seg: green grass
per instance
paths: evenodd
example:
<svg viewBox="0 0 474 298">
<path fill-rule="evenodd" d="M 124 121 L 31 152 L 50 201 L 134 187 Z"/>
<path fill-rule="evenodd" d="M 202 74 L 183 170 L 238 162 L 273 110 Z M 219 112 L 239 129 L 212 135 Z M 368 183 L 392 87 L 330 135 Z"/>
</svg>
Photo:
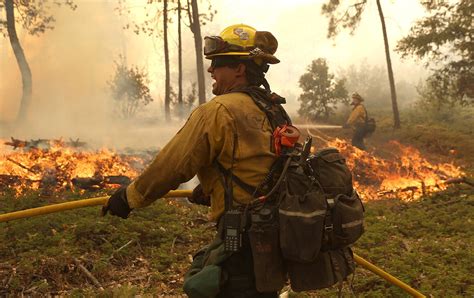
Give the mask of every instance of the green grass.
<svg viewBox="0 0 474 298">
<path fill-rule="evenodd" d="M 142 293 L 156 291 L 157 283 L 165 287 L 164 291 L 173 291 L 182 284 L 182 277 L 189 263 L 190 257 L 199 247 L 204 246 L 214 233 L 214 228 L 208 224 L 204 224 L 206 216 L 204 209 L 184 203 L 168 200 L 161 200 L 148 208 L 136 211 L 126 220 L 111 216 L 100 217 L 100 207 L 92 207 L 18 220 L 0 224 L 0 284 L 0 296 L 8 293 L 16 295 L 26 291 L 36 294 L 84 294 L 96 292 L 93 285 L 83 272 L 78 269 L 74 260 L 78 259 L 102 284 L 112 295 L 121 284 L 128 286 L 122 291 Z M 34 193 L 24 198 L 3 197 L 0 209 L 2 213 L 36 206 Z M 36 202 L 43 201 L 36 198 Z"/>
<path fill-rule="evenodd" d="M 203 221 L 206 209 L 181 202 L 162 200 L 143 210 L 136 210 L 128 220 L 112 217 L 100 217 L 98 208 L 93 207 L 8 222 L 0 224 L 0 295 L 13 294 L 90 296 L 127 296 L 155 294 L 176 295 L 181 294 L 182 277 L 189 264 L 191 255 L 213 237 L 214 228 Z M 395 199 L 366 202 L 366 232 L 354 247 L 355 252 L 423 293 L 439 297 L 472 297 L 474 293 L 474 231 L 472 221 L 474 217 L 474 195 L 472 189 L 463 184 L 419 201 L 407 203 Z M 353 282 L 354 291 L 359 297 L 405 297 L 405 293 L 370 272 L 358 267 Z M 15 199 L 8 197 L 2 197 L 1 212 L 29 207 L 35 199 L 31 193 L 30 197 Z M 101 293 L 76 265 L 74 259 L 78 259 L 99 281 L 106 290 Z M 292 294 L 296 297 L 331 297 L 337 294 L 337 288 L 317 292 Z M 343 293 L 348 294 L 350 290 L 346 286 Z"/>
</svg>

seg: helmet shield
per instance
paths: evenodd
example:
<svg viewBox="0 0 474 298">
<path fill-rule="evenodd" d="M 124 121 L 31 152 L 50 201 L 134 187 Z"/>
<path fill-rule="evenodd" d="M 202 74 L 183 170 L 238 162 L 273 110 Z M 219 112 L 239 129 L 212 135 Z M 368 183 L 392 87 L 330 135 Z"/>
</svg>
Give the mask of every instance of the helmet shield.
<svg viewBox="0 0 474 298">
<path fill-rule="evenodd" d="M 227 27 L 217 36 L 209 36 L 204 38 L 204 53 L 207 59 L 211 59 L 217 56 L 240 56 L 241 59 L 248 60 L 248 59 L 253 60 L 260 65 L 265 63 L 274 64 L 280 62 L 273 54 L 274 54 L 278 46 L 277 40 L 270 32 L 262 31 L 256 31 L 256 29 L 247 25 L 240 24 Z"/>
<path fill-rule="evenodd" d="M 217 36 L 206 36 L 204 39 L 204 55 L 211 55 L 219 52 L 225 50 L 227 42 L 222 39 L 221 37 Z"/>
</svg>

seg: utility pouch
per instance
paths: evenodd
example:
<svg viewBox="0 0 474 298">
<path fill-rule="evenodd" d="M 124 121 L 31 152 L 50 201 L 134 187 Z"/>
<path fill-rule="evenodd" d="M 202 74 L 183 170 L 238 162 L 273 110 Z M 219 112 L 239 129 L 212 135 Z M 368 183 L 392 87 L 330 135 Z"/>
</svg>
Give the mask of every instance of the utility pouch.
<svg viewBox="0 0 474 298">
<path fill-rule="evenodd" d="M 184 292 L 191 298 L 196 298 L 215 297 L 219 293 L 221 278 L 221 267 L 214 265 L 205 265 L 209 252 L 212 245 L 203 248 L 194 255 L 191 267 L 185 275 L 183 287 Z"/>
<path fill-rule="evenodd" d="M 185 275 L 183 287 L 184 292 L 191 298 L 196 298 L 215 297 L 220 292 L 223 281 L 222 269 L 220 264 L 230 257 L 231 253 L 225 252 L 224 244 L 218 236 L 211 244 L 203 248 L 194 255 L 191 267 Z"/>
<path fill-rule="evenodd" d="M 220 266 L 214 265 L 208 265 L 203 268 L 198 272 L 185 280 L 183 287 L 184 292 L 191 298 L 203 298 L 216 297 L 220 290 L 222 268 Z"/>
<path fill-rule="evenodd" d="M 348 247 L 332 251 L 321 252 L 313 263 L 303 263 L 291 261 L 287 262 L 289 276 L 292 290 L 298 292 L 302 291 L 315 290 L 329 287 L 339 282 L 346 280 L 347 276 L 354 272 L 355 266 L 351 249 Z"/>
<path fill-rule="evenodd" d="M 273 292 L 281 290 L 285 283 L 286 275 L 279 246 L 279 230 L 275 212 L 269 208 L 262 208 L 251 213 L 251 226 L 248 233 L 253 257 L 256 287 L 259 292 Z"/>
<path fill-rule="evenodd" d="M 328 240 L 327 247 L 323 247 L 324 250 L 332 249 L 336 249 L 347 246 L 356 242 L 364 232 L 363 220 L 364 216 L 364 207 L 356 191 L 355 190 L 351 196 L 339 195 L 334 199 L 334 205 L 328 204 L 330 207 L 330 217 L 332 222 L 333 230 L 324 232 L 329 233 L 327 238 Z"/>
<path fill-rule="evenodd" d="M 289 260 L 299 262 L 313 262 L 318 255 L 321 249 L 323 237 L 323 231 L 325 216 L 327 209 L 327 204 L 324 194 L 317 190 L 315 190 L 304 194 L 298 195 L 285 194 L 279 206 L 280 236 L 281 251 L 285 260 Z"/>
</svg>

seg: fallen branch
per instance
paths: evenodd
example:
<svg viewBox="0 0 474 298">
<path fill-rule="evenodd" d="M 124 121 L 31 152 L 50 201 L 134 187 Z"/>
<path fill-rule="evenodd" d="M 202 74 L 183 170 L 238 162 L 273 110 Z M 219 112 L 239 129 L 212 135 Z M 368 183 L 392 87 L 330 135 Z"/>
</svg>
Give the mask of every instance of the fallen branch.
<svg viewBox="0 0 474 298">
<path fill-rule="evenodd" d="M 109 260 L 110 260 L 114 257 L 114 253 L 115 254 L 122 250 L 134 242 L 136 241 L 133 239 L 131 240 L 119 248 L 113 251 L 111 255 L 108 259 Z"/>
<path fill-rule="evenodd" d="M 14 160 L 9 157 L 6 158 L 6 159 L 11 162 L 24 169 L 32 173 L 37 174 L 37 172 L 30 168 L 25 166 L 22 164 Z"/>
<path fill-rule="evenodd" d="M 444 181 L 444 184 L 459 184 L 464 183 L 474 187 L 474 182 L 470 181 L 469 180 L 467 177 L 459 177 L 457 178 L 451 178 Z"/>
<path fill-rule="evenodd" d="M 11 138 L 11 142 L 4 142 L 5 146 L 6 145 L 12 146 L 14 150 L 18 148 L 23 148 L 27 146 L 28 146 L 28 142 L 13 138 L 12 136 Z"/>
<path fill-rule="evenodd" d="M 416 186 L 409 186 L 409 187 L 394 189 L 382 191 L 377 192 L 377 195 L 381 195 L 394 194 L 401 192 L 414 191 L 421 189 L 420 188 Z"/>
<path fill-rule="evenodd" d="M 96 190 L 102 188 L 107 184 L 117 184 L 121 186 L 126 186 L 130 184 L 132 180 L 128 177 L 123 175 L 116 175 L 114 176 L 107 176 L 103 177 L 99 176 L 93 177 L 78 177 L 71 179 L 72 184 L 77 187 L 82 189 L 91 190 Z"/>
<path fill-rule="evenodd" d="M 99 288 L 100 291 L 104 291 L 104 289 L 100 283 L 92 274 L 88 269 L 84 267 L 78 259 L 74 258 L 74 262 L 81 271 L 93 282 L 95 286 Z"/>
<path fill-rule="evenodd" d="M 178 237 L 177 235 L 173 240 L 170 251 L 172 254 L 173 252 L 176 241 Z"/>
</svg>

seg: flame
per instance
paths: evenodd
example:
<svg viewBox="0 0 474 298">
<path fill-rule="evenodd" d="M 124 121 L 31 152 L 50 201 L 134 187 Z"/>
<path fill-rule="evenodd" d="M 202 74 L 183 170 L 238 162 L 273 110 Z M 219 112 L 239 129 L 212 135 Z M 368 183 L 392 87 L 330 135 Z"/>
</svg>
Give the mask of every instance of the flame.
<svg viewBox="0 0 474 298">
<path fill-rule="evenodd" d="M 416 148 L 403 145 L 396 141 L 391 141 L 387 144 L 390 150 L 389 156 L 385 158 L 378 157 L 369 152 L 361 150 L 350 145 L 344 140 L 337 139 L 328 142 L 328 146 L 337 148 L 346 157 L 346 161 L 353 174 L 355 186 L 365 199 L 373 199 L 392 195 L 405 200 L 410 200 L 417 199 L 425 194 L 446 189 L 447 185 L 445 181 L 450 178 L 460 177 L 465 174 L 457 167 L 449 163 L 439 163 L 441 164 L 430 163 Z"/>
<path fill-rule="evenodd" d="M 109 149 L 102 149 L 94 151 L 79 150 L 69 146 L 61 140 L 48 141 L 42 139 L 45 148 L 37 147 L 28 148 L 25 144 L 13 139 L 13 143 L 22 145 L 14 150 L 4 144 L 0 144 L 0 192 L 6 187 L 13 189 L 18 197 L 28 189 L 45 189 L 58 192 L 69 188 L 74 190 L 73 178 L 95 178 L 99 180 L 103 177 L 123 175 L 133 180 L 145 166 L 148 161 L 141 157 L 128 155 L 121 155 Z M 390 153 L 383 158 L 368 152 L 360 150 L 339 139 L 330 140 L 327 145 L 338 149 L 346 157 L 346 161 L 353 174 L 355 186 L 365 200 L 393 196 L 406 200 L 416 199 L 425 194 L 445 189 L 447 186 L 446 179 L 463 176 L 464 174 L 458 167 L 448 163 L 432 164 L 415 148 L 392 141 L 388 143 Z M 112 184 L 99 184 L 103 187 L 117 187 Z M 11 141 L 5 143 L 11 145 Z"/>
<path fill-rule="evenodd" d="M 90 177 L 99 177 L 123 175 L 133 179 L 138 175 L 140 169 L 144 167 L 145 161 L 141 157 L 120 155 L 113 151 L 106 149 L 102 149 L 94 151 L 79 151 L 75 148 L 69 147 L 60 141 L 47 141 L 46 148 L 21 148 L 13 150 L 4 145 L 0 145 L 0 192 L 3 184 L 14 190 L 17 196 L 23 193 L 27 189 L 37 189 L 45 187 L 51 188 L 55 191 L 60 191 L 69 187 L 73 189 L 71 182 L 73 178 Z"/>
</svg>

